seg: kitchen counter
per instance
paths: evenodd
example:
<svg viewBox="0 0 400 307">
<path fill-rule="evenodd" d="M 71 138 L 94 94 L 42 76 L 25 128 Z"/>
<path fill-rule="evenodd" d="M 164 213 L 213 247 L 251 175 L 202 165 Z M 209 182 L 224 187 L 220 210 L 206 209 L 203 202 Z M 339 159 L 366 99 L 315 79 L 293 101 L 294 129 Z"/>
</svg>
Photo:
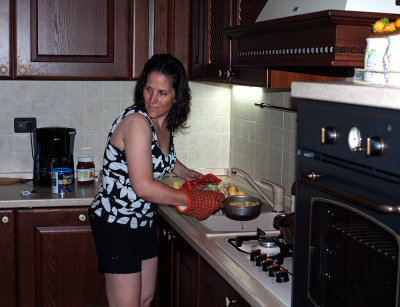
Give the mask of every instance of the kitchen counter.
<svg viewBox="0 0 400 307">
<path fill-rule="evenodd" d="M 400 97 L 400 87 L 389 87 L 381 85 L 363 85 L 350 82 L 335 82 L 329 83 L 307 82 L 293 82 L 292 84 L 291 93 L 292 97 L 298 98 L 318 100 L 343 103 L 366 106 L 400 110 L 400 102 L 398 97 Z"/>
<path fill-rule="evenodd" d="M 195 226 L 196 222 L 194 218 L 179 214 L 175 208 L 170 206 L 160 206 L 159 213 L 177 232 L 181 236 L 222 276 L 226 279 L 237 292 L 252 306 L 284 306 L 273 294 L 268 291 L 248 273 L 240 267 L 220 249 L 215 245 L 216 241 L 221 239 L 221 237 L 206 237 L 199 228 Z M 13 208 L 65 207 L 74 206 L 89 206 L 97 190 L 97 184 L 87 186 L 74 184 L 72 193 L 60 199 L 57 194 L 51 193 L 51 188 L 45 187 L 34 187 L 32 182 L 20 184 L 0 186 L 0 209 Z M 226 176 L 217 176 L 225 181 L 230 181 L 235 185 L 243 186 L 243 182 L 232 179 Z M 37 192 L 25 197 L 21 195 L 21 191 L 32 191 L 34 188 Z M 169 175 L 164 181 L 168 184 L 177 179 Z"/>
<path fill-rule="evenodd" d="M 28 208 L 51 207 L 87 206 L 89 206 L 98 188 L 97 183 L 90 185 L 80 185 L 75 183 L 72 188 L 72 193 L 66 195 L 62 198 L 57 194 L 51 192 L 51 187 L 34 186 L 32 181 L 26 183 L 7 185 L 0 185 L 0 209 L 13 208 Z M 25 191 L 33 192 L 34 189 L 36 192 L 24 197 L 20 192 Z"/>
</svg>

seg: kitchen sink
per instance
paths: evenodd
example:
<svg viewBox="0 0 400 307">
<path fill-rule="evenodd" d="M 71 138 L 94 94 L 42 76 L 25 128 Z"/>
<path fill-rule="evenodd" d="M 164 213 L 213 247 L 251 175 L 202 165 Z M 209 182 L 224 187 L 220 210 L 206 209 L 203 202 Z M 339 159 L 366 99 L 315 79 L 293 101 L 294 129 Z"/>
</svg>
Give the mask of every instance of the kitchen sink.
<svg viewBox="0 0 400 307">
<path fill-rule="evenodd" d="M 210 237 L 226 236 L 245 235 L 255 235 L 258 228 L 264 231 L 268 235 L 279 235 L 280 231 L 275 229 L 273 226 L 273 220 L 275 216 L 280 213 L 269 211 L 262 211 L 260 215 L 256 218 L 252 220 L 246 221 L 241 221 L 233 220 L 225 216 L 222 212 L 223 211 L 219 211 L 212 215 L 205 220 L 201 221 L 195 220 L 196 226 L 205 236 Z"/>
</svg>

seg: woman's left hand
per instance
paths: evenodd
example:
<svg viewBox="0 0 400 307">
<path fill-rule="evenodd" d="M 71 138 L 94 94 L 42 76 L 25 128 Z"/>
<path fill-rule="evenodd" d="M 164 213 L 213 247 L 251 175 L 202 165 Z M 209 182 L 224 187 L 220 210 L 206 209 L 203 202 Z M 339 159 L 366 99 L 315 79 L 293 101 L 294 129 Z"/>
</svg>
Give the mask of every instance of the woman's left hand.
<svg viewBox="0 0 400 307">
<path fill-rule="evenodd" d="M 188 170 L 183 179 L 186 181 L 192 181 L 200 178 L 204 175 L 196 171 L 189 169 Z"/>
</svg>

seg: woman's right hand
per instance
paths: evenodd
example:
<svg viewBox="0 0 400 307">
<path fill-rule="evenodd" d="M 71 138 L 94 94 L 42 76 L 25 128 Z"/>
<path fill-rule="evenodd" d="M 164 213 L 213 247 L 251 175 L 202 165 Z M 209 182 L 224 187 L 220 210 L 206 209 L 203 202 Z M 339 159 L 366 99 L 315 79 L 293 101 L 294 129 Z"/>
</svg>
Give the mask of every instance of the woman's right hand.
<svg viewBox="0 0 400 307">
<path fill-rule="evenodd" d="M 221 208 L 221 203 L 225 197 L 223 194 L 213 191 L 194 190 L 188 191 L 190 190 L 181 189 L 186 195 L 190 204 L 185 208 L 183 210 L 178 207 L 176 207 L 178 211 L 182 213 L 187 215 L 192 216 L 199 220 L 203 220 L 207 218 L 216 211 Z"/>
</svg>

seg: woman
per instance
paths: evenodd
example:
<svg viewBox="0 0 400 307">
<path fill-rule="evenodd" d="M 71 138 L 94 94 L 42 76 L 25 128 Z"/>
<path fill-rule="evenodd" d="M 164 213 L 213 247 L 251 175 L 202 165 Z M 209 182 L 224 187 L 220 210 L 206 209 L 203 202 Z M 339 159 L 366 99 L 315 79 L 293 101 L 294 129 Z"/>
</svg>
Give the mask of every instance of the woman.
<svg viewBox="0 0 400 307">
<path fill-rule="evenodd" d="M 186 189 L 176 190 L 161 182 L 162 177 L 170 172 L 187 181 L 197 179 L 202 176 L 199 172 L 189 169 L 177 160 L 173 142 L 173 133 L 176 129 L 183 128 L 188 115 L 191 96 L 187 77 L 183 66 L 180 61 L 168 54 L 162 54 L 151 57 L 146 64 L 135 88 L 134 105 L 123 111 L 112 125 L 104 155 L 103 174 L 102 182 L 89 210 L 89 216 L 96 247 L 99 265 L 99 272 L 104 273 L 105 277 L 107 298 L 110 306 L 116 307 L 149 306 L 154 296 L 157 272 L 158 248 L 156 238 L 156 229 L 154 221 L 158 205 L 168 205 L 179 206 L 181 212 L 186 205 L 185 214 L 196 216 L 200 211 L 202 218 L 214 212 L 219 206 L 223 196 L 219 193 L 208 191 L 190 191 Z"/>
</svg>

